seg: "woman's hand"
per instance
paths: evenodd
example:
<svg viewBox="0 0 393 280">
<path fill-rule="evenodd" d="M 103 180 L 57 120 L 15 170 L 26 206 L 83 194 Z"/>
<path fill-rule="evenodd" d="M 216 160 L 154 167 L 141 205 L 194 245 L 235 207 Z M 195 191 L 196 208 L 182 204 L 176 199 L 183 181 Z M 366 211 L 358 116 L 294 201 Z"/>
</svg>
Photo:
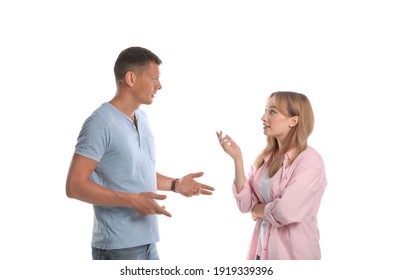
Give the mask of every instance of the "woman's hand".
<svg viewBox="0 0 393 280">
<path fill-rule="evenodd" d="M 234 160 L 235 168 L 235 176 L 234 183 L 236 187 L 237 192 L 239 193 L 242 189 L 246 180 L 246 177 L 244 171 L 243 161 L 241 149 L 239 147 L 228 135 L 224 136 L 223 135 L 221 130 L 220 132 L 216 132 L 219 142 L 224 151 Z"/>
<path fill-rule="evenodd" d="M 242 157 L 242 155 L 241 150 L 234 140 L 229 136 L 228 135 L 224 136 L 223 135 L 222 131 L 218 132 L 216 132 L 219 142 L 225 152 L 235 160 L 243 158 Z"/>
<path fill-rule="evenodd" d="M 264 217 L 264 212 L 265 204 L 259 204 L 255 205 L 253 209 L 251 215 L 252 213 L 252 219 L 255 221 L 259 219 L 263 219 Z"/>
</svg>

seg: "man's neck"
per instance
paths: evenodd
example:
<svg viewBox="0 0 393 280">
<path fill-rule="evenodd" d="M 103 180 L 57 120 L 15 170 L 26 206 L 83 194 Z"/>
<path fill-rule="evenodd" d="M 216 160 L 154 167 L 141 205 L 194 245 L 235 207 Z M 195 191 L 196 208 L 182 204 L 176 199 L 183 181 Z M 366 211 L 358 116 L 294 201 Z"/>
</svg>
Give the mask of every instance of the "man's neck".
<svg viewBox="0 0 393 280">
<path fill-rule="evenodd" d="M 135 124 L 135 112 L 139 107 L 139 105 L 135 104 L 130 100 L 126 99 L 128 98 L 123 97 L 119 94 L 115 94 L 117 95 L 110 101 L 108 102 L 111 104 L 126 115 L 131 118 L 131 119 Z"/>
</svg>

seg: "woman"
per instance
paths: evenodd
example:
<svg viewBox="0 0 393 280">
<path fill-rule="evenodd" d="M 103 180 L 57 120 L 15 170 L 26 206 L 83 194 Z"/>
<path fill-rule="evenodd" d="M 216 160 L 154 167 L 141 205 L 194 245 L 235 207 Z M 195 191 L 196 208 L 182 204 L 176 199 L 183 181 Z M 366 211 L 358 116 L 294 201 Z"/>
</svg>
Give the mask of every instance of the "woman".
<svg viewBox="0 0 393 280">
<path fill-rule="evenodd" d="M 253 219 L 257 220 L 248 255 L 248 259 L 320 259 L 321 255 L 319 243 L 319 234 L 317 218 L 317 213 L 326 184 L 326 180 L 323 160 L 316 150 L 307 145 L 307 140 L 313 129 L 314 119 L 312 108 L 308 98 L 303 94 L 292 92 L 273 92 L 267 101 L 265 112 L 262 118 L 264 133 L 267 137 L 267 146 L 256 159 L 248 176 L 245 176 L 241 149 L 228 135 L 224 136 L 221 130 L 217 135 L 219 141 L 225 152 L 231 156 L 235 164 L 235 177 L 233 191 L 240 211 L 244 213 L 251 212 Z"/>
</svg>

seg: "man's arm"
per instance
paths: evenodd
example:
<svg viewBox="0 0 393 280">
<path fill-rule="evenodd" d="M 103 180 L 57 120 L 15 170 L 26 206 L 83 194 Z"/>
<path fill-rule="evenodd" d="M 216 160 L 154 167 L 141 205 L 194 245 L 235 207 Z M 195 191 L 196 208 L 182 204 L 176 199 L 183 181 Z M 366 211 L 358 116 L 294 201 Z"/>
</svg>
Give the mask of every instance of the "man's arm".
<svg viewBox="0 0 393 280">
<path fill-rule="evenodd" d="M 194 195 L 204 194 L 205 195 L 211 195 L 214 188 L 204 184 L 201 184 L 193 179 L 203 176 L 203 172 L 198 173 L 191 173 L 179 179 L 177 179 L 165 176 L 159 173 L 156 173 L 157 177 L 157 188 L 163 191 L 167 191 L 171 190 L 172 180 L 176 180 L 174 183 L 175 191 L 185 196 L 190 197 Z"/>
<path fill-rule="evenodd" d="M 137 193 L 133 193 L 117 192 L 106 188 L 100 185 L 95 183 L 90 180 L 91 175 L 97 166 L 98 162 L 83 156 L 74 153 L 69 170 L 66 183 L 66 193 L 68 197 L 73 198 L 95 205 L 113 207 L 127 207 L 132 208 L 139 212 L 141 215 L 162 214 L 171 217 L 170 213 L 156 203 L 154 199 L 162 200 L 166 198 L 166 196 L 157 194 L 151 192 Z"/>
</svg>

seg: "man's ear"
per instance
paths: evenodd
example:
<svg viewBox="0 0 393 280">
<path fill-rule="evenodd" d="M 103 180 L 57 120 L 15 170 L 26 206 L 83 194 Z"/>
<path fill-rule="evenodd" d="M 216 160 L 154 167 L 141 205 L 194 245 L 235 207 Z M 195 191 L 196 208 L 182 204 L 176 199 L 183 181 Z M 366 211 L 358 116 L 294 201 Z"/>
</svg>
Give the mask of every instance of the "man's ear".
<svg viewBox="0 0 393 280">
<path fill-rule="evenodd" d="M 127 71 L 129 72 L 126 72 L 124 79 L 127 84 L 128 85 L 132 87 L 134 85 L 136 76 L 132 71 Z"/>
<path fill-rule="evenodd" d="M 296 126 L 298 124 L 299 118 L 298 116 L 293 116 L 295 117 L 292 117 L 291 116 L 289 125 L 291 128 Z"/>
</svg>

